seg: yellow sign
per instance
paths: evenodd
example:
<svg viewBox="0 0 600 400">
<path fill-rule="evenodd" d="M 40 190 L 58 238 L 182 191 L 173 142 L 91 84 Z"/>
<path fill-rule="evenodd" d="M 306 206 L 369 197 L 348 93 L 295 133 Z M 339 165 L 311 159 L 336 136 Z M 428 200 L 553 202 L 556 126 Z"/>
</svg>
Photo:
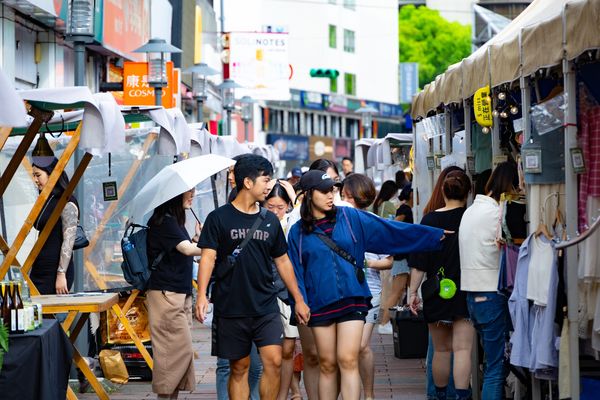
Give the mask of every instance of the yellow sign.
<svg viewBox="0 0 600 400">
<path fill-rule="evenodd" d="M 200 6 L 196 5 L 195 12 L 195 22 L 194 45 L 194 64 L 199 64 L 202 60 L 202 11 Z"/>
<path fill-rule="evenodd" d="M 474 95 L 473 103 L 475 118 L 478 124 L 484 127 L 491 127 L 493 122 L 491 98 L 489 85 L 486 86 L 477 90 Z"/>
</svg>

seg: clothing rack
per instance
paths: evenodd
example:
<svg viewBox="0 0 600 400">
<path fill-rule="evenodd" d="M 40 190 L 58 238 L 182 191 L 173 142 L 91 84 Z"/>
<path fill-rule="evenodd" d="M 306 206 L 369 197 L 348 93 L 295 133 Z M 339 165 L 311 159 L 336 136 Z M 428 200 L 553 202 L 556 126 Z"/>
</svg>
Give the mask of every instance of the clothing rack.
<svg viewBox="0 0 600 400">
<path fill-rule="evenodd" d="M 557 249 L 563 249 L 572 246 L 581 242 L 585 240 L 595 232 L 600 225 L 600 216 L 598 216 L 590 227 L 585 231 L 581 234 L 575 238 L 565 241 L 560 242 L 554 247 Z"/>
</svg>

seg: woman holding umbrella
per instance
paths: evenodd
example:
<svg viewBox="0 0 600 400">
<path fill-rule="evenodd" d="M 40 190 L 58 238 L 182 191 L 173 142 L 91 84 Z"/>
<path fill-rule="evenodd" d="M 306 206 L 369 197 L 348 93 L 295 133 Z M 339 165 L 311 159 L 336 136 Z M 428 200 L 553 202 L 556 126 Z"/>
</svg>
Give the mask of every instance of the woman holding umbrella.
<svg viewBox="0 0 600 400">
<path fill-rule="evenodd" d="M 156 207 L 148 223 L 147 249 L 149 265 L 158 257 L 162 256 L 156 270 L 152 272 L 148 286 L 147 297 L 154 363 L 152 387 L 159 399 L 177 399 L 179 390 L 193 391 L 196 385 L 193 362 L 193 355 L 191 331 L 192 316 L 191 312 L 192 302 L 192 267 L 193 257 L 201 255 L 201 249 L 193 242 L 185 228 L 185 211 L 192 207 L 195 189 L 191 189 L 175 197 Z"/>
</svg>

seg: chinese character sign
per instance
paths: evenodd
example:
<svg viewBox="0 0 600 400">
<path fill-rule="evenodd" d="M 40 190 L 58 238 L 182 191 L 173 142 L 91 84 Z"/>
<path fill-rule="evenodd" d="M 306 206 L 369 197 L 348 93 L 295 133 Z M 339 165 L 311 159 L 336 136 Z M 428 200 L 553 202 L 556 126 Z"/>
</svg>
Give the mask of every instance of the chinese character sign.
<svg viewBox="0 0 600 400">
<path fill-rule="evenodd" d="M 245 95 L 249 95 L 255 99 L 270 100 L 290 100 L 289 88 L 290 68 L 288 54 L 288 34 L 282 33 L 250 33 L 234 32 L 229 34 L 230 40 L 230 78 L 245 88 L 236 90 L 236 98 Z"/>
<path fill-rule="evenodd" d="M 485 87 L 478 89 L 474 95 L 473 104 L 475 117 L 478 124 L 484 127 L 491 127 L 493 119 L 491 109 L 491 103 L 490 90 L 489 85 L 485 86 Z"/>
<path fill-rule="evenodd" d="M 419 63 L 400 63 L 400 103 L 412 103 L 413 96 L 417 93 L 418 89 L 418 85 L 419 77 L 418 69 Z"/>
<path fill-rule="evenodd" d="M 148 64 L 144 62 L 124 62 L 123 85 L 123 96 L 125 105 L 139 106 L 142 105 L 155 105 L 155 99 L 154 88 L 150 87 L 147 80 L 148 72 Z M 167 64 L 167 77 L 168 85 L 162 89 L 162 104 L 164 108 L 170 108 L 174 107 L 173 94 L 174 82 L 173 63 L 169 61 Z"/>
</svg>

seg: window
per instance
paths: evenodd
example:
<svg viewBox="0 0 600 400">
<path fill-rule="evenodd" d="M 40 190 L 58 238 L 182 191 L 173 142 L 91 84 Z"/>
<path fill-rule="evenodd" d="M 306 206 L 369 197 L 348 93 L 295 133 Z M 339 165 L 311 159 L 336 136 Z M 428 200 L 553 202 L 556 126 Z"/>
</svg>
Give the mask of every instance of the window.
<svg viewBox="0 0 600 400">
<path fill-rule="evenodd" d="M 344 29 L 344 51 L 351 53 L 355 53 L 355 32 L 353 31 Z"/>
<path fill-rule="evenodd" d="M 287 133 L 296 135 L 300 134 L 300 113 L 298 112 L 294 112 L 290 111 L 288 115 L 288 131 Z"/>
<path fill-rule="evenodd" d="M 344 8 L 350 9 L 351 10 L 355 10 L 356 6 L 356 1 L 354 0 L 344 0 L 343 3 Z"/>
<path fill-rule="evenodd" d="M 346 73 L 344 74 L 345 88 L 345 94 L 355 96 L 356 94 L 356 78 L 355 74 Z"/>
<path fill-rule="evenodd" d="M 331 78 L 330 81 L 330 93 L 337 93 L 338 87 L 338 79 L 337 77 L 335 78 Z"/>
<path fill-rule="evenodd" d="M 337 30 L 335 25 L 329 25 L 329 47 L 332 48 L 336 48 L 337 46 Z"/>
</svg>

